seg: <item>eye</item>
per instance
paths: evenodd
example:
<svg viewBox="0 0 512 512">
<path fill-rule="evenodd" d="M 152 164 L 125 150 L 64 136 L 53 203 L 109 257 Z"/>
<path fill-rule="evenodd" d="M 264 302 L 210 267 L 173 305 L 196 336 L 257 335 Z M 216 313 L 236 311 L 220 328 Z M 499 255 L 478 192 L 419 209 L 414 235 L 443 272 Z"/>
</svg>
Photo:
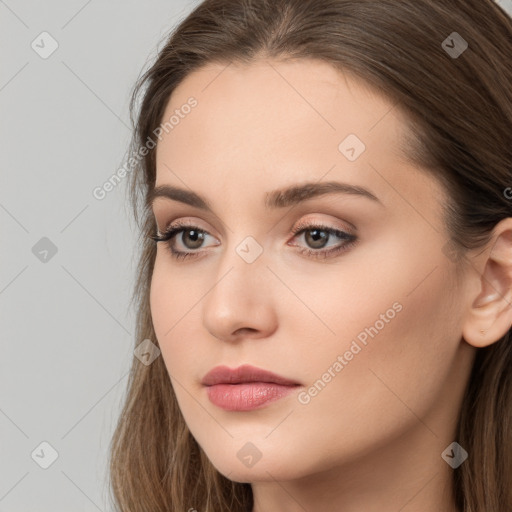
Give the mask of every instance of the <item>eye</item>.
<svg viewBox="0 0 512 512">
<path fill-rule="evenodd" d="M 304 233 L 304 240 L 311 248 L 305 247 L 301 247 L 298 252 L 311 258 L 323 258 L 332 257 L 348 250 L 354 245 L 357 239 L 355 235 L 329 226 L 314 224 L 304 224 L 299 225 L 292 230 L 293 239 L 297 238 Z M 201 252 L 197 250 L 203 247 L 204 242 L 210 234 L 204 230 L 194 225 L 178 222 L 169 227 L 167 231 L 161 235 L 151 236 L 151 238 L 157 242 L 166 242 L 172 256 L 176 259 L 194 258 L 200 256 Z M 342 241 L 330 249 L 324 249 L 332 238 Z M 178 241 L 184 246 L 184 250 L 176 247 Z M 296 244 L 287 244 L 294 246 Z"/>
<path fill-rule="evenodd" d="M 194 225 L 177 222 L 168 228 L 166 232 L 160 235 L 150 237 L 157 242 L 168 242 L 167 246 L 168 246 L 172 256 L 178 259 L 184 259 L 190 257 L 196 257 L 199 253 L 195 250 L 200 248 L 207 236 L 211 236 L 204 230 Z M 185 247 L 185 249 L 190 249 L 194 252 L 190 252 L 186 250 L 176 249 L 176 238 L 179 242 L 179 238 L 181 238 L 181 242 Z M 181 233 L 181 237 L 176 236 Z"/>
<path fill-rule="evenodd" d="M 310 257 L 323 259 L 337 255 L 350 249 L 355 243 L 357 239 L 356 235 L 331 227 L 323 225 L 303 224 L 299 224 L 293 231 L 295 239 L 300 235 L 304 235 L 304 240 L 312 249 L 303 246 L 299 251 L 299 253 Z M 329 249 L 324 249 L 333 236 L 342 242 Z"/>
</svg>

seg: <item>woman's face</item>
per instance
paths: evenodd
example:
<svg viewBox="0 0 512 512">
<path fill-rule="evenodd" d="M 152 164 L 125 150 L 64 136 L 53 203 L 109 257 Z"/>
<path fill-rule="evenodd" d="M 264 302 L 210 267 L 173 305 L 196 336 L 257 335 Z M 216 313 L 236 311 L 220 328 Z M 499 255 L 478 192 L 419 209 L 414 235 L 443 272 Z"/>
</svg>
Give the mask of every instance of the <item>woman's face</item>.
<svg viewBox="0 0 512 512">
<path fill-rule="evenodd" d="M 300 60 L 294 62 L 258 61 L 250 65 L 211 65 L 189 75 L 173 93 L 162 122 L 174 116 L 157 145 L 157 185 L 185 191 L 174 199 L 158 194 L 152 205 L 160 234 L 180 223 L 182 231 L 158 246 L 151 286 L 151 311 L 157 338 L 186 425 L 216 468 L 231 480 L 248 482 L 295 479 L 360 462 L 394 447 L 393 464 L 443 463 L 441 453 L 452 441 L 473 351 L 461 338 L 461 313 L 468 304 L 454 278 L 454 265 L 445 247 L 449 239 L 440 215 L 445 192 L 433 177 L 404 160 L 399 145 L 407 129 L 406 121 L 392 104 L 350 75 L 343 75 L 323 62 Z M 246 364 L 270 371 L 298 384 L 293 387 L 247 384 L 216 386 L 216 393 L 200 382 L 211 369 L 222 364 L 232 369 Z M 187 203 L 191 193 L 199 195 L 207 206 Z M 287 390 L 279 399 L 264 401 L 270 392 Z M 191 253 L 189 258 L 176 259 L 171 250 Z"/>
</svg>

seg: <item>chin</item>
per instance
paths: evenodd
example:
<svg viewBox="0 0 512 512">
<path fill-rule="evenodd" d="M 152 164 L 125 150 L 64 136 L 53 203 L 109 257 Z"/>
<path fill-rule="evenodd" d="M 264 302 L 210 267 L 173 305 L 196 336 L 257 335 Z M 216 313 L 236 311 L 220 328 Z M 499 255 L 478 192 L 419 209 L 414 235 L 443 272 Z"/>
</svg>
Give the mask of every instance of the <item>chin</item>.
<svg viewBox="0 0 512 512">
<path fill-rule="evenodd" d="M 219 453 L 207 453 L 208 458 L 217 471 L 230 480 L 235 482 L 246 483 L 260 482 L 277 480 L 282 481 L 292 480 L 306 476 L 308 472 L 303 459 L 291 460 L 287 459 L 283 460 L 283 453 L 279 450 L 273 453 L 261 454 L 261 457 L 255 462 L 257 456 L 255 450 L 249 445 L 242 450 L 238 447 L 233 453 L 233 457 L 228 457 L 229 450 L 224 450 Z M 251 452 L 253 458 L 251 461 Z"/>
</svg>

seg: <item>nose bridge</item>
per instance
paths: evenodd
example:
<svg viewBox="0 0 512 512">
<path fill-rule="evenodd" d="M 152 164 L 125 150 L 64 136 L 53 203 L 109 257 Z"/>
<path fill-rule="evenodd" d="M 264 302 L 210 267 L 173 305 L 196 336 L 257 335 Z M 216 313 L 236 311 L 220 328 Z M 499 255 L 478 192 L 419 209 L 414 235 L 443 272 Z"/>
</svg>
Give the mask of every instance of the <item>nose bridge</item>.
<svg viewBox="0 0 512 512">
<path fill-rule="evenodd" d="M 262 286 L 268 279 L 263 246 L 253 236 L 247 236 L 237 243 L 231 243 L 226 248 L 220 259 L 214 287 L 209 295 L 214 297 L 218 300 L 230 300 L 236 299 L 241 303 L 248 305 L 255 301 L 260 301 L 263 291 Z M 269 298 L 268 289 L 267 290 L 267 298 Z"/>
<path fill-rule="evenodd" d="M 249 328 L 263 334 L 274 328 L 275 314 L 271 291 L 269 287 L 268 270 L 266 266 L 266 259 L 262 244 L 250 235 L 233 242 L 229 242 L 220 258 L 218 267 L 212 286 L 203 303 L 203 321 L 206 328 L 216 337 L 222 339 L 230 339 L 237 330 L 244 328 Z"/>
<path fill-rule="evenodd" d="M 266 265 L 266 253 L 264 248 L 265 240 L 265 232 L 261 229 L 257 229 L 257 223 L 253 215 L 236 217 L 227 230 L 224 248 L 220 260 L 218 272 L 218 279 L 228 271 L 231 279 L 236 281 L 233 286 L 252 286 L 262 282 L 268 272 Z M 231 205 L 231 211 L 240 212 L 243 205 L 238 202 Z M 249 204 L 246 200 L 244 208 L 250 211 L 258 206 L 255 204 Z"/>
</svg>

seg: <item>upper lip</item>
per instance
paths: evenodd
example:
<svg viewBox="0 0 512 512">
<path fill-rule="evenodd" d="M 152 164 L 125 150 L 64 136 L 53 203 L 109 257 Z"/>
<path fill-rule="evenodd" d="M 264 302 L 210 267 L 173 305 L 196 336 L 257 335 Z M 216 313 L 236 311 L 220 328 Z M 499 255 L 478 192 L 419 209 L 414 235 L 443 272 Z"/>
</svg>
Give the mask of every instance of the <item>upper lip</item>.
<svg viewBox="0 0 512 512">
<path fill-rule="evenodd" d="M 209 386 L 217 384 L 234 384 L 252 382 L 265 382 L 291 386 L 300 384 L 296 382 L 273 373 L 266 370 L 249 365 L 243 365 L 233 369 L 226 366 L 218 366 L 209 371 L 203 378 L 201 382 L 204 385 Z"/>
</svg>

